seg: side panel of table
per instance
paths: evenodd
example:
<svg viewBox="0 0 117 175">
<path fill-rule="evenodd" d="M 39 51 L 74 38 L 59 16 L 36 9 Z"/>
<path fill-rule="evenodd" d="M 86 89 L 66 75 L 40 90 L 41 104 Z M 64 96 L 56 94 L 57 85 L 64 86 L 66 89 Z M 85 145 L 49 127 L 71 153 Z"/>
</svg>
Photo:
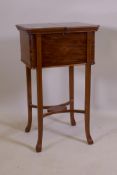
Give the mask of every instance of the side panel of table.
<svg viewBox="0 0 117 175">
<path fill-rule="evenodd" d="M 27 67 L 31 68 L 35 68 L 37 63 L 36 56 L 36 42 L 35 35 L 29 34 L 28 33 L 24 31 L 20 31 L 20 39 L 21 55 L 21 61 L 25 64 L 26 64 Z"/>
<path fill-rule="evenodd" d="M 63 65 L 63 66 L 65 65 L 86 63 L 87 61 L 87 33 L 85 32 L 79 32 L 77 33 L 67 33 L 63 34 L 43 35 L 42 38 L 42 56 L 43 60 L 42 63 L 43 67 L 59 66 Z M 91 45 L 91 61 L 93 64 L 94 54 L 94 34 L 93 32 L 90 39 Z"/>
</svg>

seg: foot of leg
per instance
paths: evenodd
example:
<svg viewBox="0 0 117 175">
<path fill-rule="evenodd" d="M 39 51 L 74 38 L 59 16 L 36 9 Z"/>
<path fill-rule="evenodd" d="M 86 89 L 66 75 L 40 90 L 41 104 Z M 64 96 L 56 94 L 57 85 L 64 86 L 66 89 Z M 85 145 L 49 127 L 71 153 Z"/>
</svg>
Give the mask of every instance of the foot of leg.
<svg viewBox="0 0 117 175">
<path fill-rule="evenodd" d="M 37 142 L 36 148 L 36 152 L 41 152 L 42 150 L 42 145 L 39 145 Z"/>
<path fill-rule="evenodd" d="M 76 126 L 76 122 L 74 116 L 74 114 L 70 114 L 71 124 L 72 126 Z"/>
<path fill-rule="evenodd" d="M 25 129 L 25 132 L 30 132 L 31 128 L 31 125 L 27 125 Z"/>
<path fill-rule="evenodd" d="M 94 143 L 91 137 L 92 136 L 88 136 L 87 141 L 89 145 L 93 144 Z"/>
</svg>

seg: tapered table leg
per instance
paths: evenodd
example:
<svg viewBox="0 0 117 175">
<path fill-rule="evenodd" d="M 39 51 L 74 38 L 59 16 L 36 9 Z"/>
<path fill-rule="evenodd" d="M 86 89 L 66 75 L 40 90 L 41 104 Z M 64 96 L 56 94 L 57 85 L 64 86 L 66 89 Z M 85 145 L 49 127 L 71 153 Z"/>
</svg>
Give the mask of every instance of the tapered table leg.
<svg viewBox="0 0 117 175">
<path fill-rule="evenodd" d="M 37 115 L 38 121 L 38 139 L 36 147 L 36 151 L 39 152 L 41 152 L 42 148 L 42 144 L 43 130 L 43 106 L 42 91 L 42 75 L 41 71 L 38 70 L 38 67 L 37 69 L 37 107 L 38 105 L 37 112 L 38 117 Z"/>
<path fill-rule="evenodd" d="M 70 104 L 70 110 L 74 110 L 74 66 L 69 66 L 69 90 Z M 74 112 L 70 112 L 70 117 L 71 125 L 73 126 L 77 125 L 76 124 L 74 117 Z"/>
<path fill-rule="evenodd" d="M 42 89 L 42 67 L 41 60 L 42 62 L 41 57 L 41 37 L 37 37 L 36 41 L 37 47 L 38 48 L 40 49 L 37 49 L 37 66 L 36 70 L 37 78 L 37 112 L 38 128 L 38 138 L 37 142 L 36 149 L 37 152 L 41 152 L 42 148 L 42 144 L 43 130 L 43 96 L 42 92 L 43 94 Z"/>
<path fill-rule="evenodd" d="M 86 136 L 88 144 L 93 144 L 93 141 L 90 134 L 90 91 L 91 77 L 91 64 L 89 63 L 88 62 L 85 66 L 85 128 Z"/>
<path fill-rule="evenodd" d="M 26 68 L 26 73 L 27 87 L 27 98 L 28 112 L 28 122 L 26 128 L 25 127 L 25 132 L 29 132 L 31 128 L 32 122 L 32 106 L 31 108 L 32 100 L 32 94 L 31 79 L 31 68 L 30 70 L 27 66 Z"/>
</svg>

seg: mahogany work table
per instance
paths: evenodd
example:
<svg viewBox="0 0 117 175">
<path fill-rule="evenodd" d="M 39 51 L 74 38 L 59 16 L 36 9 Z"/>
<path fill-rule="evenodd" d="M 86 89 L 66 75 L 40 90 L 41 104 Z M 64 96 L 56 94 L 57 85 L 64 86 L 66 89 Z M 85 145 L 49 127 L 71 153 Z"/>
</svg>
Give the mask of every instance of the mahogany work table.
<svg viewBox="0 0 117 175">
<path fill-rule="evenodd" d="M 99 27 L 98 25 L 93 25 L 78 23 L 61 23 L 53 24 L 55 23 L 50 24 L 33 24 L 15 25 L 20 32 L 21 56 L 21 60 L 26 66 L 27 88 L 28 113 L 28 123 L 25 131 L 28 132 L 30 131 L 32 122 L 32 108 L 37 108 L 38 128 L 38 136 L 36 148 L 36 152 L 41 152 L 42 148 L 43 124 L 43 118 L 50 115 L 57 113 L 61 113 L 70 112 L 70 117 L 71 125 L 76 125 L 74 117 L 74 113 L 85 113 L 85 128 L 86 136 L 88 144 L 94 144 L 90 134 L 90 94 L 91 72 L 91 65 L 94 64 L 94 57 L 95 37 L 95 33 Z M 57 67 L 60 66 L 69 66 L 69 101 L 65 103 L 59 105 L 53 106 L 43 106 L 42 72 L 42 68 L 51 67 Z M 74 66 L 80 64 L 85 64 L 85 109 L 83 110 L 78 109 L 74 109 Z M 37 105 L 32 104 L 32 98 L 31 77 L 31 69 L 36 69 L 37 83 Z M 47 109 L 47 113 L 43 113 L 43 109 Z M 69 105 L 69 108 L 66 106 Z"/>
</svg>

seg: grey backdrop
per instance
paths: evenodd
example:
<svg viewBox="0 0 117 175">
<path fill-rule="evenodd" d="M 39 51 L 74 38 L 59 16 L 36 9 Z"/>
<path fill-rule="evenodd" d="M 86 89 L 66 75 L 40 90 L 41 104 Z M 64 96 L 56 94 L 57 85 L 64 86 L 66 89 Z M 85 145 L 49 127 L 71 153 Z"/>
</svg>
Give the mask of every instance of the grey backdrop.
<svg viewBox="0 0 117 175">
<path fill-rule="evenodd" d="M 91 108 L 94 112 L 98 112 L 117 113 L 117 91 L 116 93 L 117 85 L 117 24 L 116 20 L 117 14 L 117 4 L 116 0 L 71 0 L 47 0 L 11 0 L 9 1 L 5 0 L 0 2 L 0 69 L 0 114 L 18 113 L 25 114 L 26 110 L 26 96 L 25 73 L 25 69 L 24 65 L 20 61 L 20 55 L 19 34 L 15 27 L 15 24 L 26 23 L 49 22 L 67 22 L 74 21 L 90 23 L 97 24 L 101 25 L 99 32 L 96 33 L 96 64 L 92 68 L 92 75 Z M 65 68 L 49 69 L 43 69 L 44 104 L 56 104 L 68 100 L 68 69 L 66 66 Z M 75 106 L 83 108 L 84 103 L 84 70 L 83 65 L 79 67 L 75 67 Z M 33 100 L 36 104 L 36 92 L 35 75 L 35 71 L 33 71 Z"/>
</svg>

